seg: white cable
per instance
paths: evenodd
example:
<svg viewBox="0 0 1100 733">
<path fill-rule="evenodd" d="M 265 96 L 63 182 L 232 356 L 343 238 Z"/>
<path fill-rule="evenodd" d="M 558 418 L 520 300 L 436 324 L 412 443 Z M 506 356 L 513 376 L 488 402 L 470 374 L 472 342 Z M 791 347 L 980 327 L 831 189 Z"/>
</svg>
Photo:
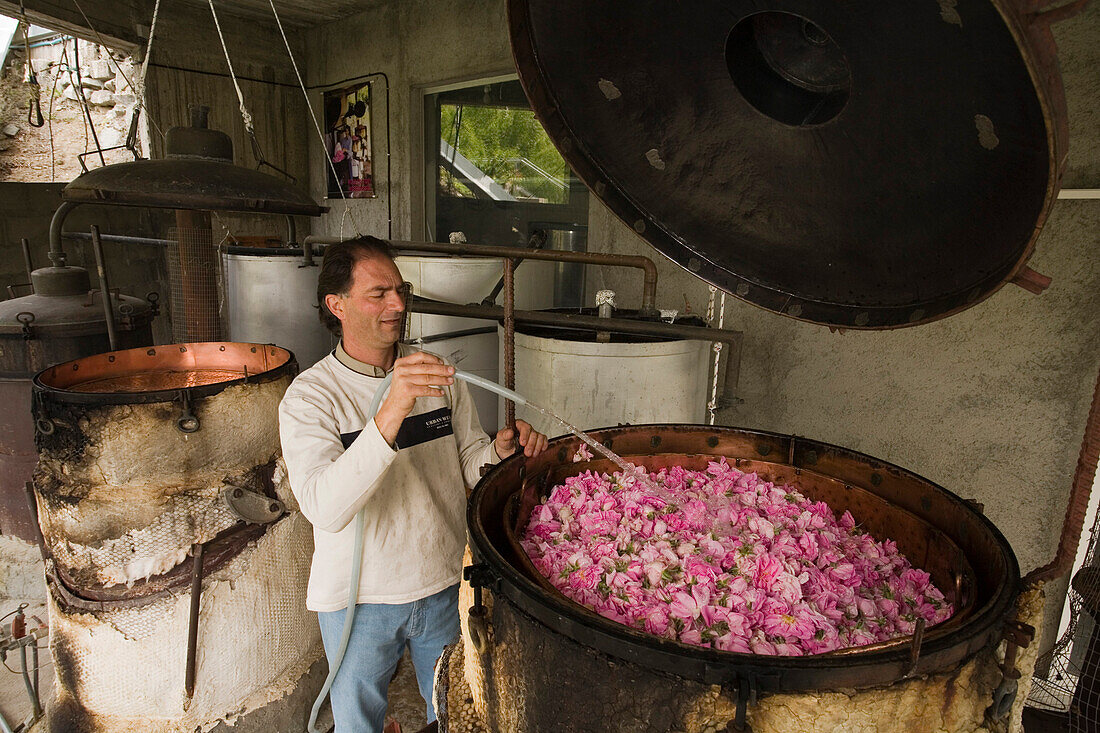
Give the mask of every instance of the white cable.
<svg viewBox="0 0 1100 733">
<path fill-rule="evenodd" d="M 326 142 L 317 117 L 312 106 L 307 90 L 292 51 L 273 0 L 269 0 L 270 6 L 284 42 L 289 57 L 299 83 L 312 120 L 320 141 L 322 150 L 327 160 L 330 169 L 337 183 L 344 206 L 344 213 L 341 219 L 340 230 L 340 236 L 343 240 L 344 218 L 350 217 L 354 229 L 358 237 L 363 236 L 354 217 L 350 211 L 350 207 L 342 186 L 339 186 L 339 178 L 332 160 L 326 148 Z M 390 195 L 388 189 L 386 195 Z"/>
<path fill-rule="evenodd" d="M 251 136 L 254 136 L 254 129 L 252 117 L 245 104 L 243 93 L 240 87 L 233 68 L 229 52 L 221 29 L 220 24 L 214 5 L 213 0 L 208 0 L 215 25 L 227 63 L 232 82 L 234 86 L 239 102 L 239 107 L 246 130 Z"/>
</svg>

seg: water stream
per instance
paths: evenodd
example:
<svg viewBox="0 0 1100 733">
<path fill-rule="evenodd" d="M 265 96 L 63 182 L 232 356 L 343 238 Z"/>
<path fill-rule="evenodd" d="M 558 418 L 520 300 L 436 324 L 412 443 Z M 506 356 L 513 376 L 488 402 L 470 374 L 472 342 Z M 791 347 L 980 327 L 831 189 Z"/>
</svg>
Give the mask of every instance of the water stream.
<svg viewBox="0 0 1100 733">
<path fill-rule="evenodd" d="M 640 469 L 633 464 L 628 462 L 581 430 L 565 420 L 550 410 L 528 401 L 526 406 L 560 423 L 569 431 L 594 450 L 616 464 L 622 470 L 624 477 L 632 476 L 654 495 L 659 496 L 663 493 L 649 477 L 647 472 L 644 468 Z"/>
</svg>

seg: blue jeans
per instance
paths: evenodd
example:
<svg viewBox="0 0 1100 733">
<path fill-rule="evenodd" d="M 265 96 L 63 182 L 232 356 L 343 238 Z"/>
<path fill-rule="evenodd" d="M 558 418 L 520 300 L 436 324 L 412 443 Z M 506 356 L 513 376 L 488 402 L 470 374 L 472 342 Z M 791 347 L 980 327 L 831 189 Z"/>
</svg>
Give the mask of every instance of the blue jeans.
<svg viewBox="0 0 1100 733">
<path fill-rule="evenodd" d="M 427 718 L 429 723 L 436 719 L 432 698 L 434 667 L 444 648 L 456 639 L 459 631 L 458 604 L 458 584 L 430 596 L 406 604 L 357 604 L 352 631 L 344 658 L 331 689 L 330 697 L 335 723 L 335 733 L 382 733 L 385 719 L 389 683 L 407 643 L 409 648 L 421 694 L 427 704 Z M 330 660 L 338 649 L 346 614 L 345 610 L 317 613 L 326 654 Z"/>
</svg>

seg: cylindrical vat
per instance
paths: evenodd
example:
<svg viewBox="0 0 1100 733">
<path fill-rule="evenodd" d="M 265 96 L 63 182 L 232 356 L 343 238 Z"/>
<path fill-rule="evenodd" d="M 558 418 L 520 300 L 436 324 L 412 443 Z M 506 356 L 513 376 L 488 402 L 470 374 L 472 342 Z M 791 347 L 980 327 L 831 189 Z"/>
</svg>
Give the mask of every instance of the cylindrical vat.
<svg viewBox="0 0 1100 733">
<path fill-rule="evenodd" d="M 426 298 L 462 304 L 479 303 L 490 294 L 502 275 L 502 261 L 496 258 L 401 255 L 395 259 L 403 278 L 412 285 L 413 293 Z M 451 361 L 456 367 L 493 381 L 498 381 L 497 341 L 491 322 L 475 319 L 412 313 L 409 317 L 408 340 L 422 345 L 423 349 L 438 354 Z M 554 269 L 556 262 L 525 262 L 516 269 L 516 308 L 537 309 L 549 307 L 554 299 Z M 483 390 L 473 390 L 472 394 L 483 428 L 492 431 L 498 424 L 496 395 Z"/>
<path fill-rule="evenodd" d="M 537 458 L 512 457 L 492 470 L 475 488 L 466 517 L 474 564 L 470 574 L 485 607 L 476 611 L 476 596 L 467 584 L 462 605 L 466 676 L 479 716 L 491 731 L 718 731 L 737 717 L 739 705 L 757 733 L 838 729 L 826 721 L 851 720 L 854 730 L 978 730 L 1000 676 L 993 651 L 1018 597 L 1019 569 L 1010 545 L 993 525 L 958 496 L 904 469 L 844 448 L 792 436 L 724 427 L 664 424 L 597 430 L 590 434 L 628 460 L 653 470 L 676 464 L 699 470 L 718 456 L 770 480 L 793 484 L 808 498 L 827 502 L 835 512 L 851 511 L 859 525 L 878 539 L 893 539 L 914 565 L 925 568 L 959 611 L 949 621 L 929 629 L 915 646 L 912 637 L 815 656 L 777 657 L 729 653 L 667 641 L 612 622 L 543 587 L 510 538 L 535 503 L 564 478 L 587 470 L 614 471 L 610 461 L 570 462 L 580 440 L 562 436 Z M 807 695 L 831 699 L 837 710 L 807 708 Z M 856 725 L 870 709 L 879 711 L 880 718 Z M 801 706 L 798 719 L 784 712 L 786 703 Z M 866 710 L 851 707 L 858 697 Z"/>
<path fill-rule="evenodd" d="M 238 718 L 294 689 L 320 653 L 319 633 L 304 604 L 312 545 L 311 529 L 297 510 L 279 469 L 278 403 L 298 368 L 291 353 L 281 348 L 257 344 L 207 342 L 105 353 L 50 367 L 35 377 L 34 405 L 40 461 L 33 480 L 47 553 L 51 647 L 56 674 L 55 699 L 49 710 L 50 731 L 182 731 L 211 726 L 221 719 Z M 272 513 L 244 521 L 225 495 L 254 497 Z M 191 556 L 200 544 L 204 547 L 197 617 L 190 613 L 194 564 Z M 184 692 L 190 624 L 197 625 L 193 696 Z"/>
<path fill-rule="evenodd" d="M 301 250 L 296 248 L 260 248 L 231 246 L 222 248 L 230 340 L 239 342 L 278 343 L 290 349 L 302 368 L 308 368 L 335 348 L 336 339 L 319 321 L 316 295 L 319 261 L 310 266 L 303 266 Z"/>
<path fill-rule="evenodd" d="M 17 537 L 30 542 L 35 542 L 34 521 L 28 507 L 24 487 L 30 478 L 38 457 L 34 447 L 34 427 L 30 409 L 32 376 L 48 366 L 110 349 L 102 293 L 90 290 L 88 271 L 77 267 L 49 267 L 32 272 L 33 294 L 0 302 L 0 404 L 5 406 L 0 412 L 0 534 Z M 152 344 L 151 322 L 155 312 L 149 302 L 125 295 L 111 294 L 119 349 Z"/>
<path fill-rule="evenodd" d="M 660 419 L 689 423 L 702 421 L 706 410 L 709 343 L 691 340 L 669 340 L 615 334 L 608 343 L 598 343 L 592 333 L 520 325 L 515 332 L 515 390 L 536 405 L 547 408 L 577 426 L 651 423 Z M 559 435 L 564 429 L 560 423 L 524 405 L 517 405 L 516 415 L 547 435 Z M 499 417 L 503 425 L 503 404 L 502 400 Z M 500 348 L 502 371 L 504 349 Z"/>
</svg>

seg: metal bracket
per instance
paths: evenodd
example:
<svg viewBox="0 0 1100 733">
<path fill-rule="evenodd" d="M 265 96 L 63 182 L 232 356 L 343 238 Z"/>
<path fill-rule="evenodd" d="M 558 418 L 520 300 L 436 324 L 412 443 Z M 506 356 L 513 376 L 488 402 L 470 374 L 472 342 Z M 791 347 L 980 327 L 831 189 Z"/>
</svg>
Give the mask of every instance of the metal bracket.
<svg viewBox="0 0 1100 733">
<path fill-rule="evenodd" d="M 758 688 L 755 677 L 739 677 L 736 683 L 737 705 L 734 719 L 728 722 L 726 728 L 727 733 L 752 733 L 752 727 L 747 721 L 747 709 L 750 704 L 756 705 Z"/>
<path fill-rule="evenodd" d="M 186 390 L 180 390 L 178 394 L 182 409 L 180 418 L 177 421 L 177 428 L 182 432 L 187 434 L 197 432 L 201 426 L 199 419 L 193 414 L 190 393 Z"/>
<path fill-rule="evenodd" d="M 31 340 L 35 338 L 31 325 L 35 320 L 35 314 L 28 311 L 24 311 L 16 314 L 16 319 L 22 326 L 22 338 L 25 340 Z"/>
<path fill-rule="evenodd" d="M 251 524 L 265 524 L 275 521 L 285 513 L 285 504 L 281 501 L 245 488 L 230 485 L 221 492 L 221 497 L 230 510 L 238 519 Z"/>
<path fill-rule="evenodd" d="M 486 654 L 490 647 L 488 609 L 482 604 L 482 589 L 490 586 L 494 579 L 487 564 L 482 563 L 463 567 L 463 578 L 470 583 L 474 593 L 474 602 L 468 611 L 467 624 L 473 646 L 478 653 L 482 655 Z"/>
<path fill-rule="evenodd" d="M 911 676 L 915 673 L 920 656 L 921 646 L 926 625 L 926 620 L 922 617 L 917 620 L 910 647 L 910 655 L 907 669 L 903 677 L 907 678 Z"/>
</svg>

